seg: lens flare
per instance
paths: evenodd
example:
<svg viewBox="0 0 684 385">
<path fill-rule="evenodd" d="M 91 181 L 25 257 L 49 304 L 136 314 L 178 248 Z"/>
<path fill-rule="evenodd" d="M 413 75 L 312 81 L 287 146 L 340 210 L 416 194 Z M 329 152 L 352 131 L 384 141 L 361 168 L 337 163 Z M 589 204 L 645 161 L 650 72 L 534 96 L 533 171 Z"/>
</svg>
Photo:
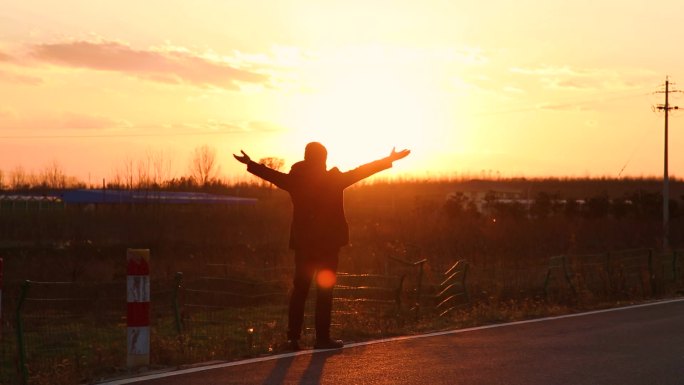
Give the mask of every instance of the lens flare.
<svg viewBox="0 0 684 385">
<path fill-rule="evenodd" d="M 316 279 L 318 286 L 325 288 L 330 288 L 334 286 L 336 282 L 336 275 L 333 271 L 329 270 L 322 270 L 317 273 Z"/>
</svg>

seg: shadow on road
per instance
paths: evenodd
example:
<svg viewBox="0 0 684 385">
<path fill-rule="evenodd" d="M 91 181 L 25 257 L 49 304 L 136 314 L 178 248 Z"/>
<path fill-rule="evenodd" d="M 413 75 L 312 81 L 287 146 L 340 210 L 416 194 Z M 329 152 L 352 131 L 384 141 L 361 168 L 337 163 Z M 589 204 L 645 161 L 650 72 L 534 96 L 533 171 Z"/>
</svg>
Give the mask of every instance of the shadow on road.
<svg viewBox="0 0 684 385">
<path fill-rule="evenodd" d="M 264 380 L 263 385 L 266 385 L 283 383 L 287 373 L 295 358 L 294 356 L 285 358 L 279 359 L 274 367 L 268 377 Z"/>
<path fill-rule="evenodd" d="M 316 353 L 309 356 L 309 362 L 306 368 L 301 374 L 299 381 L 299 385 L 307 385 L 320 384 L 325 364 L 328 358 L 342 353 L 342 350 L 332 350 L 324 352 Z M 291 367 L 296 358 L 305 356 L 294 356 L 285 358 L 279 359 L 270 373 L 263 383 L 263 385 L 267 385 L 280 384 L 285 382 Z M 290 373 L 289 379 L 293 380 L 296 373 Z"/>
</svg>

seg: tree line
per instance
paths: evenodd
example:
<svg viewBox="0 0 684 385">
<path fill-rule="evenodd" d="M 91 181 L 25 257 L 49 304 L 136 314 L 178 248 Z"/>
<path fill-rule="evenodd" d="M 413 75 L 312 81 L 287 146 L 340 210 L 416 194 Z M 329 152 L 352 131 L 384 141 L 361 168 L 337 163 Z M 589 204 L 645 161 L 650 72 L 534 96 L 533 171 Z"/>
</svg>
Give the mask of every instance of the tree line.
<svg viewBox="0 0 684 385">
<path fill-rule="evenodd" d="M 103 180 L 103 187 L 113 189 L 157 189 L 180 190 L 215 190 L 229 185 L 227 181 L 221 177 L 221 171 L 217 160 L 216 149 L 207 145 L 202 145 L 193 150 L 185 175 L 179 176 L 173 176 L 172 158 L 162 151 L 156 152 L 149 150 L 137 159 L 130 157 L 125 158 L 121 164 L 115 168 L 109 180 Z M 89 187 L 85 182 L 68 174 L 57 161 L 53 161 L 38 171 L 28 171 L 21 166 L 17 166 L 8 172 L 0 171 L 0 190 L 24 191 L 29 190 L 84 188 Z M 284 160 L 280 158 L 268 157 L 258 161 L 279 171 L 284 165 Z"/>
</svg>

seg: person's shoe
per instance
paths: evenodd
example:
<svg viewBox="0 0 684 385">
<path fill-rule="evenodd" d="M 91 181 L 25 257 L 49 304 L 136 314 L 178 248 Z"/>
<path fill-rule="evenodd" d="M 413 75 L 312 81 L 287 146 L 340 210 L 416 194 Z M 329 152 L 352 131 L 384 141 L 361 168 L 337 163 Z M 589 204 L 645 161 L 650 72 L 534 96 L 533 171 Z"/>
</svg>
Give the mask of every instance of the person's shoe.
<svg viewBox="0 0 684 385">
<path fill-rule="evenodd" d="M 290 351 L 297 351 L 301 350 L 298 340 L 288 340 L 286 345 L 286 349 Z"/>
<path fill-rule="evenodd" d="M 323 340 L 316 340 L 315 344 L 314 345 L 314 349 L 339 349 L 343 347 L 345 343 L 341 340 L 325 339 Z"/>
</svg>

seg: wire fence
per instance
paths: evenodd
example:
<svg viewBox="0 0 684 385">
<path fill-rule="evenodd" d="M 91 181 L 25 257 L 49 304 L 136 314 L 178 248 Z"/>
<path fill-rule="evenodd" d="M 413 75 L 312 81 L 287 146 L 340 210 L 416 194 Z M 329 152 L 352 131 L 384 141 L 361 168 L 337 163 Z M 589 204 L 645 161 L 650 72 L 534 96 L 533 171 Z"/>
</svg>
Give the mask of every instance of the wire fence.
<svg viewBox="0 0 684 385">
<path fill-rule="evenodd" d="M 548 300 L 580 301 L 588 295 L 597 298 L 646 297 L 655 296 L 673 285 L 682 285 L 681 252 L 664 254 L 642 249 L 587 255 L 553 256 L 539 263 L 525 265 L 514 262 L 504 265 L 473 264 L 457 261 L 441 270 L 429 267 L 429 261 L 419 255 L 391 259 L 383 271 L 374 273 L 339 272 L 334 299 L 333 334 L 354 340 L 389 336 L 409 332 L 416 319 L 437 318 L 452 309 L 482 299 L 484 289 L 490 292 L 497 281 L 501 291 L 526 292 L 533 289 Z M 126 365 L 126 281 L 122 279 L 112 282 L 8 282 L 3 289 L 2 314 L 0 336 L 0 384 L 57 384 L 90 383 L 131 374 Z M 179 366 L 215 360 L 231 360 L 278 352 L 284 339 L 287 320 L 287 305 L 292 273 L 292 267 L 247 270 L 226 264 L 207 265 L 210 275 L 195 276 L 179 273 L 171 279 L 153 279 L 151 283 L 151 324 L 150 369 Z M 313 300 L 308 300 L 303 343 L 313 342 Z M 447 307 L 437 306 L 451 296 Z M 309 298 L 316 296 L 313 287 Z"/>
<path fill-rule="evenodd" d="M 2 339 L 5 350 L 3 360 L 3 383 L 67 383 L 71 381 L 83 382 L 89 379 L 111 374 L 111 366 L 116 364 L 119 357 L 125 358 L 125 330 L 119 326 L 125 322 L 125 282 L 117 283 L 40 282 L 26 281 L 13 289 L 16 295 L 14 303 L 15 313 L 5 314 Z"/>
<path fill-rule="evenodd" d="M 632 249 L 594 254 L 572 255 L 564 255 L 554 256 L 549 259 L 549 263 L 544 282 L 544 292 L 546 297 L 555 299 L 568 298 L 578 299 L 588 297 L 607 299 L 642 298 L 656 296 L 666 291 L 682 281 L 683 274 L 680 262 L 682 251 L 677 250 L 667 253 L 657 252 L 651 249 Z"/>
<path fill-rule="evenodd" d="M 279 336 L 277 330 L 282 330 L 285 320 L 288 288 L 285 281 L 276 277 L 283 269 L 269 269 L 261 271 L 261 277 L 253 277 L 253 274 L 230 272 L 229 266 L 214 265 L 223 275 L 189 278 L 178 274 L 176 284 L 178 296 L 174 303 L 177 313 L 175 320 L 175 328 L 179 340 L 183 361 L 202 361 L 235 357 L 243 357 L 274 352 Z"/>
</svg>

